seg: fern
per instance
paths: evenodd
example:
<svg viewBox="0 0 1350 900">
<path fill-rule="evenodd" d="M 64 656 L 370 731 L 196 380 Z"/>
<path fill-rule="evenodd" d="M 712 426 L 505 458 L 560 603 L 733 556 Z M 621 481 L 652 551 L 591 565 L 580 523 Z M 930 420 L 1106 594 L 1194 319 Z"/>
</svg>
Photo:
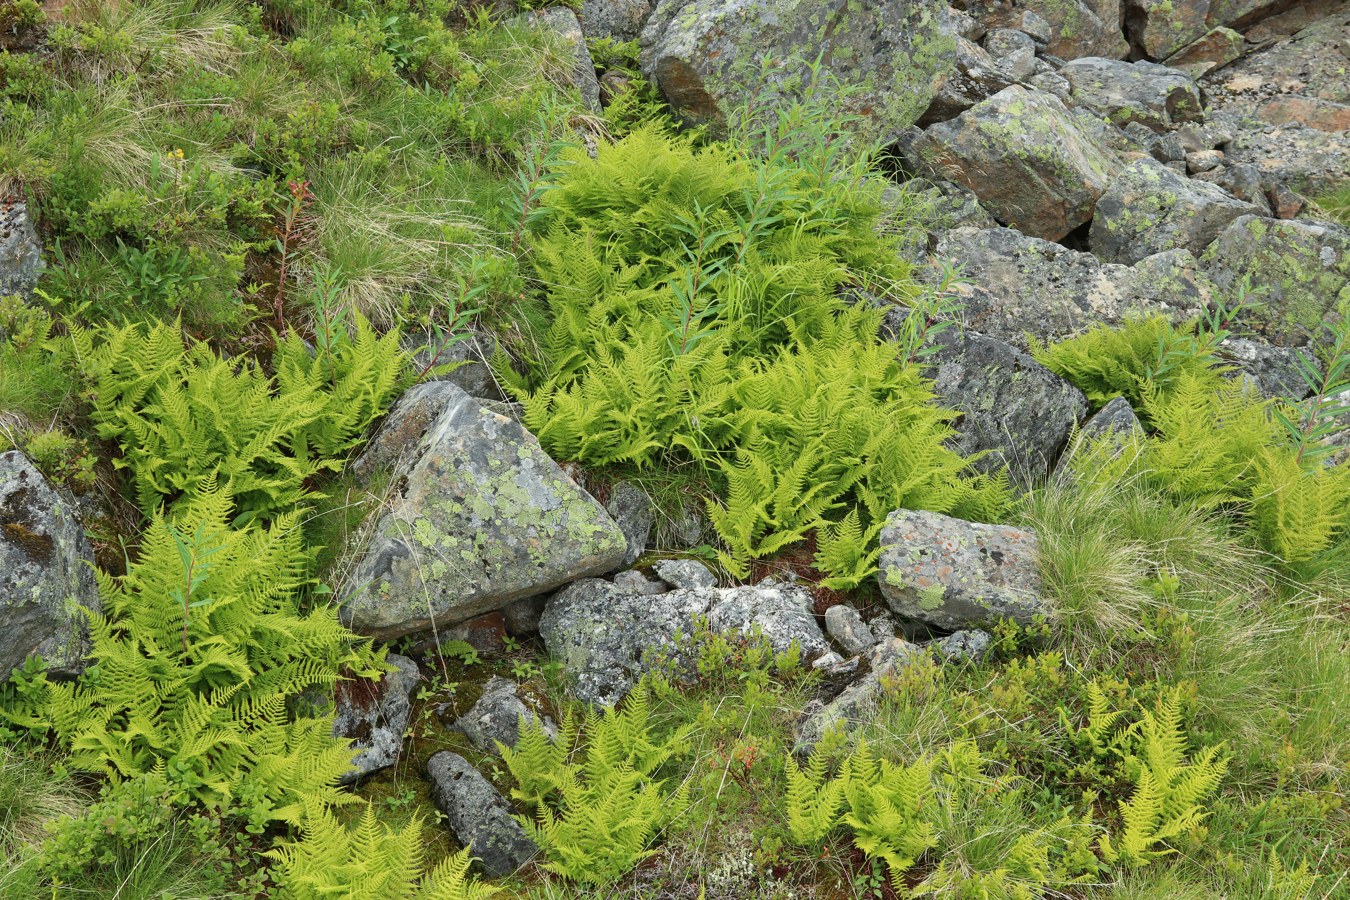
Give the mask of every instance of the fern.
<svg viewBox="0 0 1350 900">
<path fill-rule="evenodd" d="M 1186 835 L 1199 825 L 1206 814 L 1200 803 L 1216 789 L 1227 768 L 1227 761 L 1220 756 L 1220 747 L 1207 747 L 1187 763 L 1187 742 L 1180 723 L 1180 691 L 1172 690 L 1160 696 L 1155 710 L 1146 710 L 1130 731 L 1132 747 L 1123 760 L 1123 769 L 1133 777 L 1134 789 L 1129 799 L 1120 801 L 1119 808 L 1124 827 L 1113 842 L 1109 834 L 1102 836 L 1099 843 L 1102 856 L 1108 863 L 1141 866 L 1175 851 L 1159 845 Z"/>
<path fill-rule="evenodd" d="M 786 813 L 789 835 L 796 845 L 809 848 L 819 847 L 826 836 L 838 825 L 840 805 L 843 799 L 843 782 L 838 779 L 826 779 L 826 762 L 824 753 L 816 753 L 811 756 L 805 769 L 800 768 L 790 757 L 785 767 L 787 783 L 786 800 Z"/>
<path fill-rule="evenodd" d="M 345 827 L 321 804 L 309 802 L 302 817 L 301 840 L 282 844 L 266 854 L 274 861 L 270 871 L 277 886 L 277 896 L 291 900 L 317 900 L 321 898 L 343 897 L 358 900 L 377 897 L 381 900 L 485 900 L 499 891 L 466 876 L 471 860 L 467 849 L 449 856 L 428 872 L 423 863 L 425 843 L 419 818 L 402 828 L 394 830 L 380 824 L 370 803 L 353 827 Z"/>
<path fill-rule="evenodd" d="M 846 760 L 839 776 L 845 805 L 842 821 L 851 829 L 855 845 L 869 856 L 883 860 L 889 868 L 892 883 L 898 891 L 904 885 L 903 876 L 921 854 L 935 845 L 937 836 L 933 824 L 924 817 L 924 806 L 933 798 L 932 759 L 923 758 L 908 766 L 876 759 L 865 741 Z"/>
</svg>

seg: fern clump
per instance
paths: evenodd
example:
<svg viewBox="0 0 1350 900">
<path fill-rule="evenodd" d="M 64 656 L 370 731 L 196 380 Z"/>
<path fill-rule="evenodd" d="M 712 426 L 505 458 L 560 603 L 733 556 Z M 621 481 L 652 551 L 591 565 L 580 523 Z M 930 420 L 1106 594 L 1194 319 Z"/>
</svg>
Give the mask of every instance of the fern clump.
<svg viewBox="0 0 1350 900">
<path fill-rule="evenodd" d="M 145 535 L 140 557 L 121 579 L 98 573 L 104 613 L 91 616 L 92 666 L 77 683 L 48 684 L 47 711 L 52 728 L 69 754 L 69 766 L 120 780 L 151 771 L 163 772 L 182 802 L 195 801 L 209 808 L 237 808 L 257 831 L 274 822 L 300 824 L 307 797 L 341 798 L 329 789 L 350 769 L 352 750 L 332 736 L 331 720 L 292 716 L 287 702 L 309 686 L 333 687 L 344 669 L 373 675 L 381 668 L 378 655 L 356 643 L 327 606 L 302 615 L 296 605 L 296 593 L 305 582 L 306 555 L 294 515 L 281 516 L 266 528 L 231 529 L 227 522 L 232 499 L 208 483 L 173 522 L 157 513 Z"/>
<path fill-rule="evenodd" d="M 195 499 L 209 482 L 233 500 L 236 524 L 276 518 L 312 496 L 308 481 L 320 473 L 340 468 L 339 456 L 353 447 L 406 383 L 406 358 L 399 349 L 397 331 L 378 337 L 364 319 L 356 318 L 355 336 L 337 335 L 313 356 L 295 333 L 280 341 L 273 359 L 274 377 L 254 363 L 226 360 L 202 343 L 185 345 L 177 324 L 132 325 L 104 332 L 74 329 L 71 338 L 94 401 L 93 417 L 98 436 L 116 441 L 123 451 L 114 464 L 130 471 L 141 511 L 149 518 L 166 505 L 171 510 Z"/>
<path fill-rule="evenodd" d="M 686 786 L 669 793 L 654 773 L 684 752 L 691 725 L 658 739 L 651 717 L 650 688 L 646 679 L 627 695 L 624 710 L 591 711 L 580 727 L 574 717 L 565 722 L 557 738 L 550 741 L 539 722 L 522 723 L 521 739 L 514 749 L 499 744 L 504 761 L 518 785 L 512 796 L 535 806 L 536 818 L 521 818 L 548 860 L 542 868 L 579 883 L 598 885 L 613 883 L 651 853 L 650 847 L 657 832 L 680 815 L 689 804 Z M 583 747 L 574 746 L 583 732 L 587 738 Z"/>
<path fill-rule="evenodd" d="M 734 575 L 748 574 L 748 562 L 816 534 L 822 549 L 815 562 L 838 588 L 855 585 L 874 570 L 876 537 L 886 515 L 903 505 L 987 519 L 1000 515 L 1007 501 L 1003 483 L 967 473 L 968 461 L 945 447 L 951 417 L 931 405 L 932 393 L 914 365 L 903 361 L 897 347 L 877 338 L 882 313 L 841 299 L 845 287 L 910 300 L 917 294 L 892 238 L 881 229 L 880 189 L 841 161 L 830 143 L 792 147 L 770 134 L 762 159 L 729 144 L 704 145 L 649 127 L 598 148 L 594 160 L 579 147 L 562 152 L 536 214 L 532 257 L 552 321 L 526 378 L 497 368 L 525 408 L 525 423 L 554 455 L 592 465 L 695 466 L 723 498 L 709 503 L 710 518 L 726 548 L 721 561 Z"/>
<path fill-rule="evenodd" d="M 330 897 L 375 898 L 382 900 L 485 900 L 499 891 L 466 875 L 472 858 L 468 849 L 447 857 L 428 871 L 422 861 L 425 850 L 422 822 L 415 818 L 404 828 L 392 829 L 379 823 L 369 803 L 355 825 L 346 828 L 323 804 L 308 803 L 301 827 L 301 839 L 280 845 L 267 854 L 273 861 L 271 871 L 279 896 L 288 900 L 317 900 Z"/>
</svg>

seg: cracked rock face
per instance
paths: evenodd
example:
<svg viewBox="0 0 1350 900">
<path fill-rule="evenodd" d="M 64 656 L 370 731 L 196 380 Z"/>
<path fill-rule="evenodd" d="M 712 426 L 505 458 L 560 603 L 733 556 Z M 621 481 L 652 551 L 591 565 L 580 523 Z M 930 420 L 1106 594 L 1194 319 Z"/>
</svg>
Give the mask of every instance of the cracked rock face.
<svg viewBox="0 0 1350 900">
<path fill-rule="evenodd" d="M 408 464 L 395 470 L 393 492 L 374 526 L 372 539 L 340 590 L 343 622 L 362 635 L 388 639 L 466 620 L 580 578 L 614 570 L 623 563 L 629 542 L 607 513 L 542 451 L 536 439 L 516 422 L 486 410 L 453 385 L 441 381 L 434 386 L 442 405 L 426 427 Z"/>
<path fill-rule="evenodd" d="M 844 101 L 847 111 L 863 117 L 856 129 L 866 138 L 892 139 L 902 127 L 912 124 L 928 106 L 941 79 L 952 68 L 955 43 L 946 3 L 941 0 L 876 0 L 866 3 L 820 3 L 815 0 L 661 0 L 642 31 L 641 68 L 659 87 L 678 116 L 688 123 L 724 128 L 729 113 L 755 92 L 757 106 L 770 107 L 794 93 L 793 83 L 805 73 L 803 60 L 820 56 L 824 70 L 857 91 Z M 796 61 L 766 72 L 760 66 L 765 58 Z"/>
<path fill-rule="evenodd" d="M 953 630 L 967 629 L 1008 618 L 1022 625 L 1030 624 L 1037 615 L 1048 615 L 1051 609 L 1041 593 L 1036 533 L 1028 529 L 973 523 L 929 512 L 902 510 L 892 513 L 882 531 L 880 569 L 877 576 L 884 599 L 897 614 L 939 628 Z"/>
<path fill-rule="evenodd" d="M 79 606 L 95 611 L 102 609 L 94 579 L 92 550 L 73 511 L 26 458 L 15 450 L 0 454 L 0 636 L 0 682 L 32 655 L 41 655 L 51 670 L 68 675 L 82 670 L 88 647 L 87 621 Z"/>
</svg>

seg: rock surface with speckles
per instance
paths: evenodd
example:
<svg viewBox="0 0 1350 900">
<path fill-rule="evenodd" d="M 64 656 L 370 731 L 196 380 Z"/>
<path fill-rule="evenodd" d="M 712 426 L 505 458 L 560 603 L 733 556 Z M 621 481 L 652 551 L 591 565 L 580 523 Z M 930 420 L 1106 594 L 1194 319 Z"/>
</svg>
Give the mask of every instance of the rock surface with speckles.
<svg viewBox="0 0 1350 900">
<path fill-rule="evenodd" d="M 1061 59 L 1072 59 L 1085 56 L 1124 57 L 1130 50 L 1121 29 L 1122 8 L 1120 0 L 964 0 L 963 5 L 972 16 L 987 28 L 1009 27 L 1027 30 L 1026 20 L 1028 12 L 1034 13 L 1048 25 L 1046 52 Z"/>
<path fill-rule="evenodd" d="M 29 460 L 15 450 L 0 454 L 0 636 L 0 683 L 34 654 L 41 655 L 51 669 L 61 674 L 81 671 L 88 646 L 87 621 L 78 606 L 97 611 L 101 608 L 93 574 L 92 550 L 73 511 L 56 493 Z"/>
<path fill-rule="evenodd" d="M 805 62 L 819 57 L 824 71 L 856 90 L 844 100 L 845 109 L 862 117 L 855 128 L 868 139 L 892 140 L 900 128 L 913 123 L 928 106 L 941 79 L 953 66 L 955 37 L 944 0 L 876 0 L 866 3 L 820 3 L 815 0 L 661 0 L 642 31 L 641 69 L 660 87 L 675 113 L 687 123 L 723 127 L 730 111 L 748 99 L 747 91 L 754 91 L 759 108 L 771 107 L 795 93 L 794 85 L 805 73 Z M 760 63 L 765 59 L 794 60 L 765 72 Z"/>
<path fill-rule="evenodd" d="M 1240 321 L 1271 343 L 1280 346 L 1302 346 L 1319 333 L 1323 322 L 1332 320 L 1340 303 L 1350 303 L 1350 229 L 1319 221 L 1271 219 L 1244 215 L 1230 224 L 1213 243 L 1202 258 L 1215 282 L 1224 290 L 1232 290 L 1246 278 L 1250 280 L 1249 298 L 1255 305 L 1242 314 Z"/>
<path fill-rule="evenodd" d="M 491 783 L 462 757 L 449 751 L 440 751 L 427 761 L 426 772 L 432 786 L 432 799 L 446 816 L 446 822 L 461 844 L 467 847 L 489 877 L 500 877 L 512 874 L 537 855 L 538 848 L 514 817 L 511 805 Z"/>
<path fill-rule="evenodd" d="M 1058 74 L 1070 82 L 1072 103 L 1091 111 L 1119 127 L 1135 121 L 1157 132 L 1203 118 L 1200 91 L 1193 79 L 1182 71 L 1144 61 L 1131 63 L 1113 59 L 1084 58 L 1071 61 L 1059 70 Z"/>
<path fill-rule="evenodd" d="M 505 678 L 493 676 L 484 687 L 482 695 L 469 712 L 454 721 L 452 727 L 466 735 L 475 748 L 483 752 L 499 755 L 498 743 L 512 749 L 519 739 L 522 721 L 529 724 L 538 722 L 550 739 L 557 738 L 557 727 L 550 717 L 537 713 L 520 698 L 518 683 Z"/>
<path fill-rule="evenodd" d="M 1090 220 L 1096 202 L 1122 163 L 1115 151 L 1104 142 L 1102 131 L 1069 110 L 1057 97 L 1016 84 L 975 105 L 951 121 L 931 125 L 915 143 L 915 149 L 930 170 L 970 189 L 997 220 L 1036 237 L 1057 241 Z"/>
<path fill-rule="evenodd" d="M 1007 469 L 1014 482 L 1028 485 L 1048 471 L 1075 425 L 1087 412 L 1087 402 L 1082 392 L 1017 348 L 988 336 L 951 329 L 938 334 L 935 352 L 926 359 L 933 367 L 934 390 L 940 406 L 960 412 L 952 445 L 961 454 L 987 453 L 973 464 L 975 470 L 993 473 Z"/>
<path fill-rule="evenodd" d="M 333 735 L 352 740 L 352 750 L 359 751 L 353 761 L 353 770 L 342 779 L 343 783 L 351 783 L 397 762 L 411 715 L 411 694 L 421 677 L 416 665 L 411 659 L 390 653 L 385 659 L 392 668 L 378 680 L 361 679 L 339 682 L 335 689 Z"/>
<path fill-rule="evenodd" d="M 758 631 L 777 653 L 799 644 L 805 661 L 829 652 L 829 646 L 812 613 L 812 596 L 804 588 L 765 581 L 750 587 L 679 589 L 652 596 L 635 595 L 612 583 L 597 579 L 585 579 L 567 586 L 549 599 L 539 627 L 550 656 L 564 663 L 575 695 L 584 702 L 607 705 L 616 704 L 660 657 L 675 664 L 680 671 L 693 664 L 689 649 L 681 639 L 693 636 L 703 619 L 713 632 L 730 636 L 749 636 Z"/>
<path fill-rule="evenodd" d="M 41 250 L 26 204 L 22 202 L 7 203 L 0 199 L 0 297 L 11 295 L 29 296 L 44 268 Z"/>
<path fill-rule="evenodd" d="M 651 0 L 582 0 L 580 19 L 587 38 L 608 38 L 619 42 L 635 40 L 640 35 L 643 25 L 653 6 Z"/>
<path fill-rule="evenodd" d="M 629 542 L 603 508 L 574 482 L 542 451 L 536 439 L 514 421 L 486 410 L 453 385 L 438 383 L 437 390 L 446 403 L 421 437 L 412 462 L 393 474 L 391 494 L 375 524 L 369 545 L 341 588 L 342 621 L 362 635 L 387 639 L 459 622 L 583 577 L 611 571 L 622 564 Z"/>
<path fill-rule="evenodd" d="M 1140 159 L 1125 167 L 1099 200 L 1090 229 L 1090 243 L 1093 253 L 1107 262 L 1131 264 L 1162 251 L 1185 249 L 1199 255 L 1228 224 L 1240 216 L 1260 214 L 1256 205 L 1238 199 L 1217 185 L 1187 178 L 1151 159 Z"/>
<path fill-rule="evenodd" d="M 966 629 L 1007 618 L 1023 626 L 1051 610 L 1041 592 L 1036 534 L 1029 529 L 973 523 L 930 512 L 901 510 L 891 513 L 880 535 L 882 549 L 877 576 L 884 599 L 895 613 L 942 629 Z"/>
</svg>

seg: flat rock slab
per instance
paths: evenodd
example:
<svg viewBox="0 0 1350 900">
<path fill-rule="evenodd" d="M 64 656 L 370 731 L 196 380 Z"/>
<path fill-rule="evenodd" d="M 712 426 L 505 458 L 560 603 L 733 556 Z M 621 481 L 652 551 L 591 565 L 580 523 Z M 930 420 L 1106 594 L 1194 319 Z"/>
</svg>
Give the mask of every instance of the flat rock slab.
<svg viewBox="0 0 1350 900">
<path fill-rule="evenodd" d="M 1243 215 L 1260 215 L 1257 205 L 1240 200 L 1215 184 L 1190 179 L 1152 160 L 1145 159 L 1129 163 L 1114 180 L 1098 202 L 1090 230 L 1090 245 L 1094 254 L 1108 262 L 1131 264 L 1157 253 L 1179 248 L 1199 255 L 1229 223 Z"/>
<path fill-rule="evenodd" d="M 426 765 L 426 774 L 432 785 L 432 799 L 445 815 L 447 823 L 461 844 L 467 847 L 486 873 L 493 878 L 513 874 L 537 855 L 538 847 L 513 816 L 510 804 L 492 784 L 462 757 L 449 751 L 442 751 L 432 756 Z"/>
<path fill-rule="evenodd" d="M 914 145 L 929 169 L 973 191 L 983 207 L 1001 222 L 1036 237 L 1057 241 L 1088 221 L 1099 198 L 1122 163 L 1117 154 L 1103 141 L 1103 132 L 1073 113 L 1056 96 L 1015 85 L 981 102 L 952 120 L 929 127 Z"/>
<path fill-rule="evenodd" d="M 27 459 L 16 450 L 0 454 L 0 636 L 0 683 L 31 656 L 40 655 L 51 670 L 68 675 L 82 670 L 89 647 L 87 621 L 79 606 L 98 612 L 101 605 L 94 577 L 92 549 L 74 512 Z"/>
<path fill-rule="evenodd" d="M 1026 626 L 1037 616 L 1050 613 L 1041 591 L 1036 534 L 1029 529 L 974 523 L 929 512 L 900 510 L 890 515 L 880 535 L 882 550 L 877 578 L 886 602 L 896 614 L 947 630 L 969 629 L 1006 618 Z"/>
<path fill-rule="evenodd" d="M 1203 259 L 1213 279 L 1223 290 L 1234 291 L 1246 277 L 1250 283 L 1249 299 L 1258 305 L 1243 314 L 1241 321 L 1276 346 L 1302 346 L 1320 335 L 1322 322 L 1332 320 L 1340 303 L 1350 302 L 1350 229 L 1312 220 L 1279 220 L 1245 215 L 1232 222 L 1212 244 Z"/>
<path fill-rule="evenodd" d="M 1028 354 L 1001 341 L 971 332 L 949 330 L 938 335 L 935 352 L 925 360 L 933 366 L 934 392 L 940 405 L 962 414 L 954 424 L 957 434 L 950 444 L 961 454 L 987 453 L 973 464 L 976 470 L 994 473 L 1006 467 L 1015 483 L 1029 485 L 1048 471 L 1077 423 L 1087 412 L 1087 401 L 1081 391 L 1040 364 Z"/>
<path fill-rule="evenodd" d="M 576 484 L 543 452 L 535 438 L 516 422 L 486 410 L 452 384 L 442 382 L 436 387 L 447 403 L 421 437 L 414 462 L 394 477 L 396 486 L 375 525 L 371 541 L 340 591 L 342 621 L 360 634 L 385 640 L 466 620 L 579 578 L 611 571 L 623 563 L 628 541 L 603 508 Z"/>
<path fill-rule="evenodd" d="M 336 686 L 333 735 L 351 739 L 353 749 L 359 751 L 353 761 L 354 770 L 342 779 L 343 783 L 350 783 L 396 763 L 403 747 L 404 735 L 411 717 L 411 694 L 421 677 L 416 665 L 411 659 L 395 654 L 390 654 L 385 658 L 391 668 L 382 678 L 374 681 L 363 679 L 341 682 Z"/>
<path fill-rule="evenodd" d="M 952 69 L 955 41 L 948 22 L 947 4 L 941 0 L 876 0 L 866 3 L 820 3 L 813 0 L 661 0 L 642 31 L 641 68 L 660 88 L 677 116 L 686 122 L 723 129 L 731 111 L 755 94 L 758 107 L 769 108 L 793 95 L 794 85 L 805 73 L 805 62 L 820 57 L 825 71 L 856 91 L 843 101 L 846 111 L 863 117 L 856 129 L 867 139 L 893 139 L 898 130 L 913 123 L 928 106 L 943 75 Z M 760 65 L 765 58 L 793 61 L 766 73 Z"/>
<path fill-rule="evenodd" d="M 795 642 L 807 661 L 828 652 L 829 646 L 812 613 L 812 596 L 803 588 L 767 581 L 744 587 L 679 589 L 656 595 L 637 595 L 602 579 L 584 579 L 568 586 L 550 597 L 538 627 L 551 657 L 561 661 L 572 681 L 574 694 L 585 703 L 608 705 L 616 704 L 642 675 L 659 662 L 673 663 L 679 672 L 689 667 L 687 639 L 694 636 L 701 620 L 715 633 L 747 638 L 758 632 L 777 653 L 787 651 Z"/>
</svg>

